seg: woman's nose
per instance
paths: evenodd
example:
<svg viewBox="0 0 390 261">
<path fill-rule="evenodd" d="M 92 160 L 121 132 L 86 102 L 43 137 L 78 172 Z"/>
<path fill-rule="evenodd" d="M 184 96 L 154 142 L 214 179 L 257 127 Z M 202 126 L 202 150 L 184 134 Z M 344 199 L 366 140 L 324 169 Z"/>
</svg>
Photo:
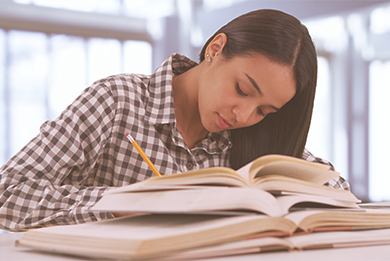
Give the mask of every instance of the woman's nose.
<svg viewBox="0 0 390 261">
<path fill-rule="evenodd" d="M 243 124 L 247 123 L 250 119 L 252 114 L 253 114 L 254 106 L 251 106 L 251 104 L 245 103 L 235 107 L 234 109 L 234 113 L 236 117 L 237 122 Z"/>
</svg>

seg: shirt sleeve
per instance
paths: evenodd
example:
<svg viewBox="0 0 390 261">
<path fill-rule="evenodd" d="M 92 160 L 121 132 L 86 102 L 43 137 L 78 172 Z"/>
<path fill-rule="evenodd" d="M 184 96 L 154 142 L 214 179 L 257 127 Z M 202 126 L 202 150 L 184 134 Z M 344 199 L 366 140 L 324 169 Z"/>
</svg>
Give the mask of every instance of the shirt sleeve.
<svg viewBox="0 0 390 261">
<path fill-rule="evenodd" d="M 349 182 L 342 177 L 340 175 L 340 177 L 332 179 L 328 182 L 329 183 L 324 184 L 330 187 L 338 189 L 349 190 L 350 192 L 350 186 Z M 308 161 L 315 162 L 323 164 L 328 165 L 330 170 L 335 171 L 335 169 L 333 165 L 328 161 L 324 159 L 317 157 L 316 157 L 305 148 L 302 158 Z"/>
<path fill-rule="evenodd" d="M 112 218 L 111 213 L 92 213 L 88 210 L 102 195 L 109 188 L 104 185 L 97 187 L 88 185 L 94 177 L 100 152 L 107 142 L 111 134 L 112 124 L 116 110 L 115 100 L 109 89 L 103 84 L 95 84 L 83 92 L 56 120 L 45 122 L 40 129 L 40 133 L 5 164 L 0 170 L 0 228 L 16 231 L 21 231 L 31 228 L 54 225 L 73 224 Z"/>
</svg>

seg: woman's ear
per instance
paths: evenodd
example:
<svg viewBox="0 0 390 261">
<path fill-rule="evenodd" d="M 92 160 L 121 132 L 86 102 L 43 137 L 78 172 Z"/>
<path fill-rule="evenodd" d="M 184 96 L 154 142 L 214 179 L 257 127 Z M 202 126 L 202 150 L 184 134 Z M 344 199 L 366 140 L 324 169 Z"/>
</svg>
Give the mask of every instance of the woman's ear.
<svg viewBox="0 0 390 261">
<path fill-rule="evenodd" d="M 227 41 L 227 37 L 226 34 L 222 33 L 221 33 L 217 35 L 216 35 L 212 41 L 209 44 L 206 49 L 205 55 L 204 59 L 210 62 L 211 62 L 213 58 L 219 54 L 221 54 L 224 47 Z"/>
</svg>

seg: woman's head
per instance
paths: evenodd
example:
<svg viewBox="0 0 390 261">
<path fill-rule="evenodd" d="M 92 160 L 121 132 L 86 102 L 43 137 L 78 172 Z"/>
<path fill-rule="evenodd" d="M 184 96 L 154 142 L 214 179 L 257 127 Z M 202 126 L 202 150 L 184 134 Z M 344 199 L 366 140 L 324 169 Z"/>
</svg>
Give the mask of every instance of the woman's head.
<svg viewBox="0 0 390 261">
<path fill-rule="evenodd" d="M 269 115 L 257 124 L 247 128 L 232 130 L 232 138 L 233 144 L 231 160 L 232 167 L 237 168 L 249 161 L 264 154 L 277 153 L 301 157 L 306 141 L 310 125 L 317 78 L 317 61 L 315 48 L 307 29 L 298 19 L 281 11 L 271 10 L 256 10 L 243 15 L 231 21 L 216 32 L 205 44 L 200 54 L 201 63 L 206 59 L 209 45 L 220 34 L 226 35 L 227 40 L 221 51 L 222 57 L 228 61 L 236 57 L 250 56 L 257 53 L 265 56 L 272 61 L 291 68 L 296 85 L 296 95 L 276 113 Z"/>
<path fill-rule="evenodd" d="M 213 55 L 214 57 L 201 65 L 200 73 L 197 82 L 198 85 L 197 102 L 200 119 L 203 127 L 210 132 L 216 132 L 225 129 L 229 130 L 248 127 L 256 124 L 262 120 L 271 113 L 275 113 L 294 97 L 296 92 L 296 83 L 292 71 L 290 67 L 273 61 L 263 55 L 258 53 L 242 56 L 236 56 L 227 60 L 220 55 L 216 56 L 214 54 L 220 52 L 226 41 L 226 36 L 219 34 L 209 45 L 208 54 Z"/>
<path fill-rule="evenodd" d="M 291 67 L 297 82 L 297 91 L 299 92 L 304 88 L 307 83 L 316 84 L 316 52 L 310 36 L 305 26 L 296 18 L 283 12 L 275 10 L 264 9 L 250 12 L 236 18 L 221 28 L 212 36 L 208 40 L 203 47 L 199 57 L 201 63 L 207 56 L 206 50 L 208 46 L 217 35 L 222 33 L 227 36 L 227 41 L 222 51 L 223 57 L 228 60 L 234 57 L 250 55 L 254 53 L 259 53 L 265 55 L 271 60 Z"/>
</svg>

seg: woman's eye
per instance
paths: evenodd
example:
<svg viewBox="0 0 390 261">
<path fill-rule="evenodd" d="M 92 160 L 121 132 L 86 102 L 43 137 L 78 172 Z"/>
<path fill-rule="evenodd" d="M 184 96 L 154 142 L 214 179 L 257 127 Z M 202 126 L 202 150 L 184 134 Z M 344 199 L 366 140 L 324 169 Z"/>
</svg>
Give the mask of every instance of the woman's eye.
<svg viewBox="0 0 390 261">
<path fill-rule="evenodd" d="M 258 107 L 257 112 L 258 114 L 264 117 L 267 116 L 265 114 L 260 107 Z"/>
<path fill-rule="evenodd" d="M 241 88 L 237 82 L 236 87 L 236 89 L 239 94 L 243 96 L 247 96 L 247 94 L 243 92 Z"/>
</svg>

